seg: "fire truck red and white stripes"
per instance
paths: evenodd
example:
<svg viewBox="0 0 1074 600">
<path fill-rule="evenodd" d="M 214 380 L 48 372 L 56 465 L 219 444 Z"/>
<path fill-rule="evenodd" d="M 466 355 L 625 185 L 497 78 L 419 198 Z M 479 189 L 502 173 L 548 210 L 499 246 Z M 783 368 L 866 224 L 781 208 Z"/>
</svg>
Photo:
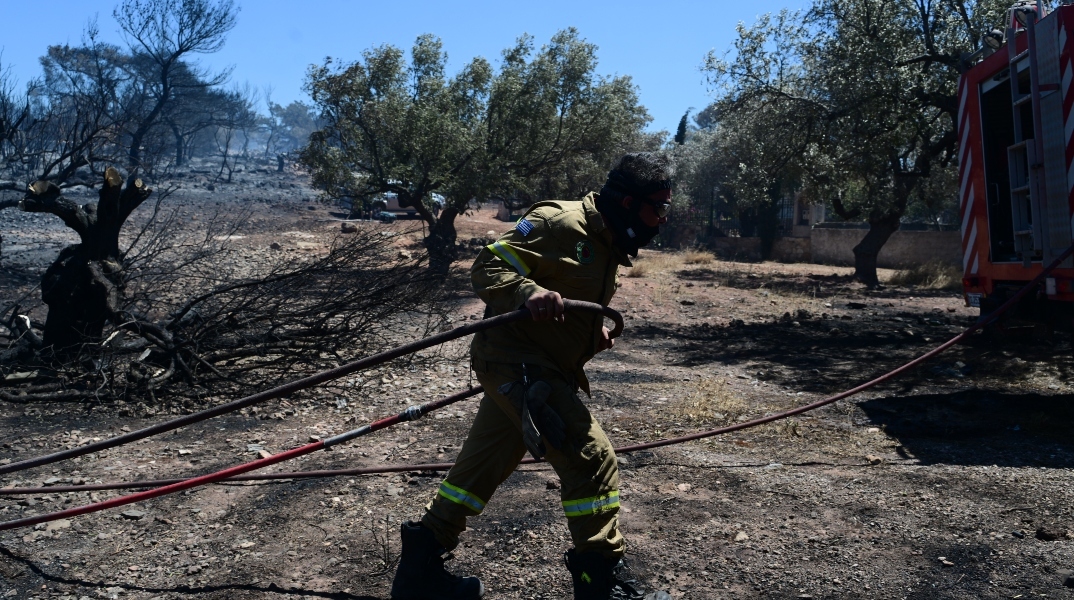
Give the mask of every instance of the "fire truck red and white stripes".
<svg viewBox="0 0 1074 600">
<path fill-rule="evenodd" d="M 1068 24 L 1064 21 L 1060 24 L 1059 33 L 1060 63 L 1062 104 L 1064 119 L 1065 147 L 1065 155 L 1067 170 L 1068 196 L 1068 204 L 1072 230 L 1074 230 L 1074 134 L 1074 115 L 1072 111 L 1074 107 L 1074 94 L 1070 93 L 1071 85 L 1074 80 L 1074 64 L 1072 64 L 1072 54 L 1074 54 L 1074 36 L 1068 35 Z"/>
<path fill-rule="evenodd" d="M 964 77 L 960 82 L 959 96 L 960 100 L 958 117 L 960 136 L 959 155 L 958 159 L 960 167 L 959 182 L 961 231 L 963 252 L 963 270 L 964 276 L 975 275 L 979 268 L 979 260 L 976 247 L 977 229 L 977 221 L 974 217 L 975 187 L 971 176 L 974 160 L 974 152 L 969 142 L 970 134 L 972 125 L 968 121 L 970 113 L 965 110 L 968 94 L 964 92 L 967 82 Z"/>
</svg>

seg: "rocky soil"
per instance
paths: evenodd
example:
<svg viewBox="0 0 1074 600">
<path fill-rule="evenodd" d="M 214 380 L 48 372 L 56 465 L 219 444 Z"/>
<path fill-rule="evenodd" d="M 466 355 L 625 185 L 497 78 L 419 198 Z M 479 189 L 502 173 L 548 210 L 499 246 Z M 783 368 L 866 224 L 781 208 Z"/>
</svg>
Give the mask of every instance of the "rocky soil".
<svg viewBox="0 0 1074 600">
<path fill-rule="evenodd" d="M 1074 598 L 1074 517 L 1072 353 L 1068 340 L 999 340 L 978 336 L 903 377 L 816 412 L 732 434 L 621 457 L 623 522 L 632 566 L 642 579 L 681 598 Z M 725 262 L 700 252 L 652 252 L 624 275 L 613 305 L 627 316 L 626 334 L 588 368 L 595 392 L 589 404 L 617 446 L 720 427 L 815 401 L 880 375 L 958 333 L 976 317 L 956 292 L 893 287 L 871 292 L 852 282 L 847 267 Z M 399 474 L 218 485 L 24 530 L 0 532 L 0 598 L 352 598 L 387 598 L 401 519 L 418 518 L 441 474 L 413 470 Z M 0 477 L 0 488 L 152 479 L 205 473 L 346 430 L 470 385 L 464 342 L 414 363 L 399 362 L 349 378 L 331 389 L 316 390 L 131 445 L 43 468 Z M 466 532 L 451 568 L 483 578 L 490 598 L 569 599 L 571 584 L 560 555 L 570 545 L 559 502 L 557 477 L 546 465 L 520 467 Z M 316 203 L 300 176 L 263 172 L 239 174 L 235 184 L 210 184 L 194 177 L 167 201 L 180 208 L 182 224 L 196 232 L 211 211 L 251 210 L 251 220 L 231 241 L 251 260 L 270 252 L 320 252 L 341 227 L 339 210 Z M 427 417 L 273 469 L 285 471 L 447 462 L 456 454 L 477 404 L 470 399 Z M 0 462 L 23 459 L 158 422 L 71 405 L 2 405 L 0 409 Z M 2 211 L 1 303 L 25 294 L 30 303 L 39 273 L 70 236 L 54 217 Z M 0 522 L 114 497 L 116 491 L 4 495 L 0 489 Z M 476 244 L 507 229 L 487 207 L 460 220 L 460 241 Z M 416 250 L 421 224 L 357 223 L 396 232 L 398 245 Z M 453 321 L 479 318 L 481 302 L 465 298 L 452 308 Z M 465 260 L 455 275 L 465 280 Z"/>
</svg>

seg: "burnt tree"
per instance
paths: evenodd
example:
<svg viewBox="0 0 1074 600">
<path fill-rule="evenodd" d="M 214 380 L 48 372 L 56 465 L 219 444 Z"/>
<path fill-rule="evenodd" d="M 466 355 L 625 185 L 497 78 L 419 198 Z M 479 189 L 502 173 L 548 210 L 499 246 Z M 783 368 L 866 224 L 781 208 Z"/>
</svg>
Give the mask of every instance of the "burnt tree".
<svg viewBox="0 0 1074 600">
<path fill-rule="evenodd" d="M 133 175 L 125 182 L 115 167 L 106 170 L 98 202 L 79 205 L 63 197 L 60 188 L 47 180 L 33 183 L 19 205 L 22 211 L 50 213 L 57 216 L 80 236 L 80 243 L 65 247 L 41 279 L 42 300 L 49 308 L 43 336 L 44 344 L 59 352 L 70 351 L 87 342 L 99 342 L 106 323 L 111 320 L 119 309 L 124 280 L 123 256 L 119 248 L 119 234 L 129 215 L 148 198 L 152 191 Z"/>
</svg>

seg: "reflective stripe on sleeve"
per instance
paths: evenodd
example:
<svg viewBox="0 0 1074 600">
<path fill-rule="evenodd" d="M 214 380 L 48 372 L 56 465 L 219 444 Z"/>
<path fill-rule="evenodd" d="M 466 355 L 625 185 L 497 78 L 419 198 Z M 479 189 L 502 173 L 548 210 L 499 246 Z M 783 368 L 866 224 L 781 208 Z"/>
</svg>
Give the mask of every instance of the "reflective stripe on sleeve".
<svg viewBox="0 0 1074 600">
<path fill-rule="evenodd" d="M 478 513 L 482 512 L 485 506 L 485 502 L 469 492 L 451 484 L 445 480 L 441 482 L 438 492 L 439 495 L 453 502 L 470 508 Z"/>
<path fill-rule="evenodd" d="M 523 276 L 527 276 L 532 272 L 513 249 L 508 245 L 497 241 L 487 247 L 493 254 L 510 264 L 514 268 Z"/>
<path fill-rule="evenodd" d="M 562 503 L 566 517 L 577 517 L 597 514 L 620 506 L 618 491 L 612 491 L 607 494 L 578 500 L 564 501 Z"/>
</svg>

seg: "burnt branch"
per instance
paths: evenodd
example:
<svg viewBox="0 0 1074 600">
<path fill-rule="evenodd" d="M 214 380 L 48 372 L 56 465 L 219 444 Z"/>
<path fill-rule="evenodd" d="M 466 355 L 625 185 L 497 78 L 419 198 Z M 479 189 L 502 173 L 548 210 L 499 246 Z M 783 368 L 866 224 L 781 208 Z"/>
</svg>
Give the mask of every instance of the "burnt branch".
<svg viewBox="0 0 1074 600">
<path fill-rule="evenodd" d="M 40 180 L 29 186 L 27 194 L 19 204 L 19 208 L 26 212 L 50 213 L 60 218 L 69 227 L 81 236 L 87 232 L 93 220 L 85 208 L 62 197 L 60 188 L 51 182 Z"/>
<path fill-rule="evenodd" d="M 42 386 L 34 386 L 30 388 L 13 391 L 0 389 L 0 400 L 21 404 L 27 404 L 43 402 L 71 402 L 83 400 L 89 396 L 88 391 L 75 388 L 63 388 L 61 384 L 53 384 Z"/>
<path fill-rule="evenodd" d="M 0 356 L 0 373 L 37 371 L 42 374 L 32 383 L 22 382 L 0 395 L 0 401 L 25 402 L 76 399 L 94 400 L 139 399 L 155 406 L 158 398 L 204 397 L 208 393 L 256 389 L 272 381 L 321 370 L 380 350 L 397 342 L 400 331 L 419 336 L 443 326 L 443 280 L 429 274 L 424 255 L 415 256 L 394 246 L 394 239 L 373 228 L 329 241 L 324 255 L 293 259 L 286 254 L 268 254 L 263 262 L 251 265 L 248 251 L 240 252 L 223 240 L 244 228 L 244 222 L 211 215 L 196 239 L 180 232 L 172 216 L 153 217 L 137 235 L 138 244 L 127 251 L 120 282 L 115 285 L 101 262 L 91 269 L 91 281 L 107 299 L 112 318 L 97 343 L 82 344 L 75 353 L 63 356 L 24 347 Z"/>
</svg>

